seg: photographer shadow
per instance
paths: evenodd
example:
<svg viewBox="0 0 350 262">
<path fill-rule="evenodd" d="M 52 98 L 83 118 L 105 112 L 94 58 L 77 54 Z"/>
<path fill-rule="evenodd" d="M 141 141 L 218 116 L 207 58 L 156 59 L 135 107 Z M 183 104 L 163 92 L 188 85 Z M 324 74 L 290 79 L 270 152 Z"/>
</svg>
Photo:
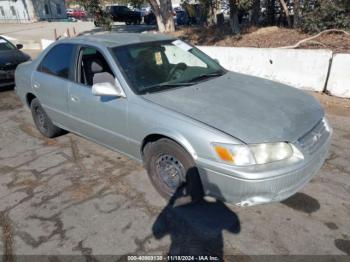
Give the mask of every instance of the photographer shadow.
<svg viewBox="0 0 350 262">
<path fill-rule="evenodd" d="M 167 205 L 161 212 L 153 225 L 152 230 L 155 237 L 160 239 L 167 235 L 170 235 L 171 242 L 168 255 L 177 256 L 179 255 L 184 256 L 188 255 L 193 256 L 216 256 L 219 260 L 223 260 L 223 251 L 224 247 L 223 232 L 225 230 L 233 234 L 238 234 L 240 231 L 240 224 L 238 216 L 234 212 L 228 208 L 220 201 L 208 201 L 202 197 L 197 200 L 197 194 L 194 196 L 187 196 L 183 193 L 186 191 L 186 185 L 181 185 L 177 190 L 169 201 Z M 192 180 L 189 184 L 200 183 L 198 172 L 192 172 L 191 180 L 188 174 L 186 181 Z M 193 173 L 198 174 L 193 177 Z M 194 190 L 189 192 L 196 192 Z"/>
</svg>

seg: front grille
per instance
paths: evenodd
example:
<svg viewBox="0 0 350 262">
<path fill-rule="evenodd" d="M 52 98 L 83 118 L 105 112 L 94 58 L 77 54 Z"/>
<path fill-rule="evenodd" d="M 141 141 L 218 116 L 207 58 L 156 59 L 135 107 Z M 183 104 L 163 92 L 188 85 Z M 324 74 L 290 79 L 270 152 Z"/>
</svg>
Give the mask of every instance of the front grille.
<svg viewBox="0 0 350 262">
<path fill-rule="evenodd" d="M 297 140 L 300 146 L 303 150 L 305 152 L 312 154 L 320 148 L 325 142 L 330 134 L 325 119 L 322 119 L 314 128 Z"/>
</svg>

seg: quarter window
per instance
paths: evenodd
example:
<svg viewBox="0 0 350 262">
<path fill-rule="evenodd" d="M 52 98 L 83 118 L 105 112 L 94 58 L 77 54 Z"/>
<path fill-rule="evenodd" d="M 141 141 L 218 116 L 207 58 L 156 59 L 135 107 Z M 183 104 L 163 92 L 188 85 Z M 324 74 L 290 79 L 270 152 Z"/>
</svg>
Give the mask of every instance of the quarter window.
<svg viewBox="0 0 350 262">
<path fill-rule="evenodd" d="M 71 64 L 73 54 L 74 46 L 70 44 L 61 44 L 52 48 L 44 58 L 41 63 L 38 69 L 41 72 L 56 76 L 67 79 L 69 79 L 69 72 L 70 72 L 72 68 Z"/>
</svg>

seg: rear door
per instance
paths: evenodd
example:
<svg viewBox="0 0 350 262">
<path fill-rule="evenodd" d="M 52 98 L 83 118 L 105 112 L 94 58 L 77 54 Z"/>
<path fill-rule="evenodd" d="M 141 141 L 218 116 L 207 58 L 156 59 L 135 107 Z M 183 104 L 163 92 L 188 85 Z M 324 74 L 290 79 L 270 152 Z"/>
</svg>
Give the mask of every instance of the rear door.
<svg viewBox="0 0 350 262">
<path fill-rule="evenodd" d="M 129 154 L 128 145 L 128 129 L 127 120 L 128 102 L 127 98 L 119 97 L 112 97 L 96 96 L 92 94 L 92 87 L 94 75 L 91 69 L 93 63 L 98 63 L 102 68 L 101 72 L 107 72 L 115 76 L 109 63 L 101 50 L 91 46 L 80 46 L 76 62 L 77 68 L 76 73 L 75 82 L 69 86 L 68 98 L 69 112 L 72 118 L 72 124 L 75 131 L 99 143 Z"/>
<path fill-rule="evenodd" d="M 40 63 L 36 71 L 34 71 L 32 79 L 32 87 L 40 102 L 51 119 L 57 125 L 65 127 L 67 125 L 68 115 L 68 106 L 67 101 L 69 84 L 72 83 L 73 77 L 73 65 L 75 53 L 75 45 L 63 43 L 55 46 L 47 53 Z"/>
</svg>

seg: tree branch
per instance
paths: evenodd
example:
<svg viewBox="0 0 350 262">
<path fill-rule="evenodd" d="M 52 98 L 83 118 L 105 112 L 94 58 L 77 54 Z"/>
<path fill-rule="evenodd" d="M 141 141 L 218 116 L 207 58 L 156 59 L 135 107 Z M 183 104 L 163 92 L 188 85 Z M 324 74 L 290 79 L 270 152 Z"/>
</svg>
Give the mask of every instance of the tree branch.
<svg viewBox="0 0 350 262">
<path fill-rule="evenodd" d="M 347 34 L 345 35 L 350 35 L 350 33 L 344 30 L 334 29 L 329 29 L 321 32 L 316 35 L 309 37 L 299 41 L 295 45 L 289 46 L 278 47 L 278 48 L 287 49 L 291 49 L 299 47 L 302 44 L 306 42 L 308 42 L 322 35 L 322 34 L 335 32 L 340 33 Z"/>
</svg>

